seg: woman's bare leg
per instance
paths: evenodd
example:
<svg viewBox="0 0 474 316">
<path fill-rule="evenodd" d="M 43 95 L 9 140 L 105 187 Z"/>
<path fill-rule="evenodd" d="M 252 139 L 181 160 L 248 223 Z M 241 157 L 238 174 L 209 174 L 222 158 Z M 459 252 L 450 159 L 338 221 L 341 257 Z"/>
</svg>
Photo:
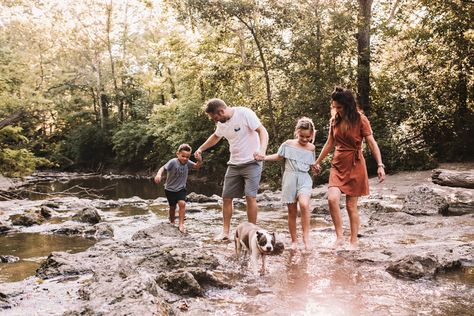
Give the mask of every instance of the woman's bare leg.
<svg viewBox="0 0 474 316">
<path fill-rule="evenodd" d="M 346 196 L 346 207 L 348 214 L 350 222 L 351 235 L 350 240 L 351 246 L 356 247 L 357 247 L 358 243 L 358 235 L 360 224 L 360 218 L 357 206 L 358 198 L 359 197 Z"/>
<path fill-rule="evenodd" d="M 340 247 L 343 243 L 343 235 L 342 218 L 340 212 L 340 202 L 341 192 L 338 187 L 330 187 L 328 190 L 328 203 L 331 217 L 335 228 L 336 234 L 336 241 L 334 245 L 336 247 Z"/>
</svg>

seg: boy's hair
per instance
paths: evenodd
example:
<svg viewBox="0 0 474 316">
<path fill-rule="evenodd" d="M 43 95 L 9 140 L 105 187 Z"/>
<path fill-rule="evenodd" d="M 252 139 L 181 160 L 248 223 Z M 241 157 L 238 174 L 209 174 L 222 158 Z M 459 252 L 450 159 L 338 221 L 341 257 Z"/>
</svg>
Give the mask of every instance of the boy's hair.
<svg viewBox="0 0 474 316">
<path fill-rule="evenodd" d="M 222 108 L 226 108 L 227 106 L 226 104 L 223 100 L 216 98 L 212 99 L 210 99 L 205 106 L 205 112 L 211 114 L 217 114 L 218 110 Z"/>
<path fill-rule="evenodd" d="M 188 152 L 192 152 L 192 150 L 191 146 L 185 143 L 184 143 L 182 144 L 178 147 L 178 148 L 177 152 L 181 152 L 184 151 Z"/>
<path fill-rule="evenodd" d="M 312 135 L 311 142 L 314 143 L 315 139 L 316 132 L 313 121 L 310 118 L 306 117 L 301 117 L 297 122 L 294 133 L 295 133 L 295 137 L 296 135 L 298 130 L 310 130 Z"/>
</svg>

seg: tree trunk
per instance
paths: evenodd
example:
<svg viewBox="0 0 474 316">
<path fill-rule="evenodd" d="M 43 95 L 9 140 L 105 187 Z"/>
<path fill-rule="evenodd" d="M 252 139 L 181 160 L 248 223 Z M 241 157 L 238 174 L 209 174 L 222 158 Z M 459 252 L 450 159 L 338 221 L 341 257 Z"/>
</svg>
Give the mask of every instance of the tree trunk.
<svg viewBox="0 0 474 316">
<path fill-rule="evenodd" d="M 107 17 L 106 23 L 107 39 L 107 47 L 109 55 L 110 62 L 111 68 L 111 74 L 113 79 L 115 99 L 115 105 L 117 106 L 118 116 L 118 121 L 123 122 L 124 115 L 123 114 L 123 103 L 120 96 L 115 70 L 115 65 L 112 52 L 112 46 L 110 37 L 112 20 L 112 2 L 106 5 Z"/>
<path fill-rule="evenodd" d="M 21 110 L 10 115 L 6 118 L 1 121 L 0 122 L 0 129 L 6 126 L 11 125 L 19 121 L 23 118 L 25 114 L 24 111 Z"/>
<path fill-rule="evenodd" d="M 358 31 L 357 35 L 358 57 L 357 80 L 357 97 L 359 105 L 365 112 L 367 116 L 370 111 L 370 35 L 371 11 L 373 0 L 358 0 L 359 5 L 358 20 Z"/>
<path fill-rule="evenodd" d="M 243 29 L 242 28 L 238 30 L 239 41 L 241 60 L 244 70 L 244 76 L 243 80 L 244 80 L 243 84 L 244 94 L 245 96 L 250 97 L 251 93 L 250 77 L 247 70 L 248 62 L 247 54 L 245 45 L 245 41 Z"/>
<path fill-rule="evenodd" d="M 444 186 L 456 187 L 460 187 L 474 189 L 474 171 L 470 170 L 464 171 L 455 171 L 440 169 L 435 169 L 432 174 L 432 181 L 437 184 Z"/>
</svg>

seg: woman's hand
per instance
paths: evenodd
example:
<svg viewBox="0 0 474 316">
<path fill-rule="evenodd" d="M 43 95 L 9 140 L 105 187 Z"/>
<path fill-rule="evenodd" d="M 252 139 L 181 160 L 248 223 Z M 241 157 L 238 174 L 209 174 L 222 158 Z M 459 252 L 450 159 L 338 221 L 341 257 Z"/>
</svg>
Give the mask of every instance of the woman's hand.
<svg viewBox="0 0 474 316">
<path fill-rule="evenodd" d="M 321 171 L 321 167 L 319 163 L 313 163 L 315 164 L 311 165 L 311 169 L 314 176 L 316 176 Z"/>
<path fill-rule="evenodd" d="M 383 182 L 385 178 L 385 171 L 384 166 L 380 165 L 379 165 L 377 169 L 378 179 L 379 179 L 379 183 Z"/>
</svg>

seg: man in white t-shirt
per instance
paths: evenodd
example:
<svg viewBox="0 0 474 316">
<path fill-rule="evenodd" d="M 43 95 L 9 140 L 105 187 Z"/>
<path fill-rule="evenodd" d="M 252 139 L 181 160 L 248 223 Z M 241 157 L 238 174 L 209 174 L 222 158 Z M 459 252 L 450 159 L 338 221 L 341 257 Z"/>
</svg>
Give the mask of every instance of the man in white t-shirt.
<svg viewBox="0 0 474 316">
<path fill-rule="evenodd" d="M 251 109 L 244 107 L 228 107 L 224 101 L 220 99 L 210 99 L 205 106 L 205 112 L 217 125 L 215 132 L 198 148 L 194 154 L 197 159 L 201 159 L 202 152 L 217 144 L 222 137 L 228 140 L 230 147 L 230 158 L 228 162 L 228 166 L 224 180 L 224 184 L 222 196 L 223 200 L 223 232 L 219 239 L 229 239 L 230 223 L 233 211 L 233 199 L 245 196 L 247 209 L 247 217 L 249 222 L 256 223 L 257 217 L 257 205 L 256 198 L 262 170 L 262 162 L 255 159 L 263 159 L 265 155 L 268 142 L 268 133 L 256 115 Z"/>
</svg>

